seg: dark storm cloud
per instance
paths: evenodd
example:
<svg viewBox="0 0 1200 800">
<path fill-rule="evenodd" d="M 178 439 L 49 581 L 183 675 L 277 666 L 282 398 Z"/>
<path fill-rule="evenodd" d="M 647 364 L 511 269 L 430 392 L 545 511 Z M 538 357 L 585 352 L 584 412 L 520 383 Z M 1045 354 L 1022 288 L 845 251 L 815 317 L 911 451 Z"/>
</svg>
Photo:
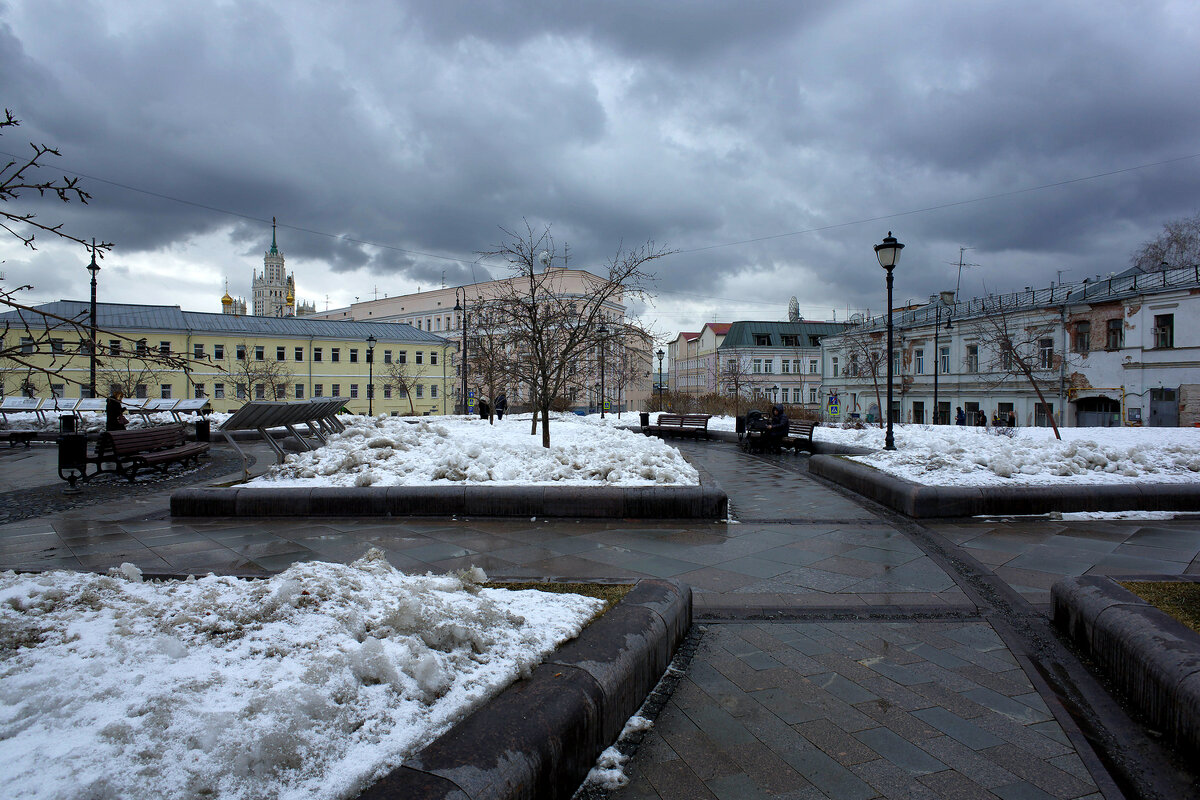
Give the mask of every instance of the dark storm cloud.
<svg viewBox="0 0 1200 800">
<path fill-rule="evenodd" d="M 53 142 L 65 153 L 58 166 L 138 189 L 90 180 L 95 201 L 85 209 L 47 204 L 38 211 L 80 233 L 115 240 L 123 253 L 159 251 L 207 234 L 228 233 L 241 252 L 214 256 L 256 261 L 269 243 L 269 217 L 278 216 L 282 249 L 324 293 L 400 280 L 425 286 L 505 275 L 504 265 L 478 260 L 524 220 L 549 225 L 579 266 L 600 266 L 621 242 L 634 248 L 649 238 L 682 251 L 657 265 L 661 319 L 685 327 L 684 314 L 781 317 L 791 293 L 809 310 L 882 307 L 880 272 L 870 247 L 891 229 L 908 245 L 897 276 L 899 296 L 922 297 L 956 283 L 958 248 L 971 246 L 963 293 L 1047 284 L 1061 268 L 1069 280 L 1125 267 L 1129 254 L 1167 219 L 1193 213 L 1200 158 L 1031 192 L 1023 190 L 1197 153 L 1200 108 L 1190 101 L 1200 74 L 1191 37 L 1200 13 L 1186 4 L 1124 4 L 978 3 L 843 3 L 817 9 L 796 2 L 604 2 L 360 3 L 349 13 L 319 4 L 231 3 L 119 4 L 31 0 L 0 5 L 0 74 L 6 75 L 4 101 L 26 124 L 0 139 L 0 149 L 17 153 L 27 140 Z"/>
</svg>

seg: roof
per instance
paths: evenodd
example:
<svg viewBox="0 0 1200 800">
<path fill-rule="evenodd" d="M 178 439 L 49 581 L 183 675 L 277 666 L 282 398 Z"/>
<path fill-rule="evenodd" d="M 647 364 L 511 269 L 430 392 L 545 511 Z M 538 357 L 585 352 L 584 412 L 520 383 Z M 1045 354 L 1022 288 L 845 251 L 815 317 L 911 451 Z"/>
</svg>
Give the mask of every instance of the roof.
<svg viewBox="0 0 1200 800">
<path fill-rule="evenodd" d="M 396 341 L 437 344 L 446 342 L 442 337 L 404 323 L 374 321 L 324 320 L 301 317 L 271 317 L 183 311 L 179 306 L 97 303 L 97 327 L 117 331 L 141 330 L 260 336 L 271 336 L 355 340 L 373 336 L 379 341 Z M 88 323 L 90 312 L 89 302 L 61 300 L 35 307 L 35 311 Z M 20 318 L 18 311 L 0 314 L 0 322 L 12 322 Z"/>
<path fill-rule="evenodd" d="M 706 323 L 705 327 L 713 331 L 717 335 L 726 335 L 733 323 Z"/>
<path fill-rule="evenodd" d="M 782 335 L 798 335 L 801 347 L 811 347 L 810 339 L 814 336 L 821 337 L 839 334 L 847 327 L 846 323 L 802 321 L 795 322 L 763 321 L 737 321 L 732 323 L 720 348 L 745 348 L 758 346 L 783 347 Z M 770 337 L 770 345 L 755 345 L 755 336 L 765 334 Z"/>
</svg>

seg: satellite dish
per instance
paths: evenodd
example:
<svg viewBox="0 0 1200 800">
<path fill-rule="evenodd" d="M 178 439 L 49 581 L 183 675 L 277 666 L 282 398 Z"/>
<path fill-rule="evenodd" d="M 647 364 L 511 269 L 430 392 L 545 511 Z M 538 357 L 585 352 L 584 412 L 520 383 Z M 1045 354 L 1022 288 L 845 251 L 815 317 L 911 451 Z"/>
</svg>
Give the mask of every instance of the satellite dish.
<svg viewBox="0 0 1200 800">
<path fill-rule="evenodd" d="M 796 322 L 800 320 L 798 301 L 796 297 L 792 296 L 790 299 L 788 306 L 788 318 L 789 322 Z"/>
</svg>

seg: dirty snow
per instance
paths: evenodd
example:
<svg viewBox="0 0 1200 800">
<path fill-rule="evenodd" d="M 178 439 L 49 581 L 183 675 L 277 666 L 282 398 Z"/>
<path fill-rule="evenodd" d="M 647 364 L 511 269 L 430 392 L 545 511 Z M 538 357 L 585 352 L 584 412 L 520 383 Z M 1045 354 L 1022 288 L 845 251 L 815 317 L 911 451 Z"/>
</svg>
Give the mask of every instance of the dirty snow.
<svg viewBox="0 0 1200 800">
<path fill-rule="evenodd" d="M 348 429 L 329 438 L 328 445 L 313 451 L 288 455 L 286 461 L 253 481 L 253 485 L 288 486 L 372 486 L 462 484 L 519 485 L 535 483 L 623 486 L 670 485 L 699 485 L 699 475 L 676 449 L 658 439 L 608 425 L 588 424 L 573 415 L 557 415 L 551 422 L 551 448 L 542 448 L 540 432 L 531 436 L 529 418 L 508 418 L 493 425 L 484 420 L 462 417 L 403 418 L 354 416 L 342 418 Z"/>
<path fill-rule="evenodd" d="M 603 603 L 583 596 L 479 588 L 475 583 L 486 578 L 478 568 L 458 576 L 407 576 L 393 569 L 376 549 L 351 565 L 305 562 L 269 579 L 254 581 L 215 576 L 172 582 L 143 582 L 137 568 L 128 564 L 106 576 L 62 571 L 36 575 L 0 574 L 0 796 L 28 798 L 349 798 L 465 716 L 582 629 Z"/>
</svg>

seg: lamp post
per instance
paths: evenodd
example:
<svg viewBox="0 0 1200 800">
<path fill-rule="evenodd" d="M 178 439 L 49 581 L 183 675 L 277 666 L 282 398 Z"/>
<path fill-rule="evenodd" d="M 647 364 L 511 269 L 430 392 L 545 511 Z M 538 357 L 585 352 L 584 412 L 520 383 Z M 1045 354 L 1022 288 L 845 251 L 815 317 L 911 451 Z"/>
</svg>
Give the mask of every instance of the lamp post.
<svg viewBox="0 0 1200 800">
<path fill-rule="evenodd" d="M 96 261 L 95 248 L 95 239 L 93 239 L 91 261 L 87 268 L 91 274 L 90 328 L 90 368 L 89 391 L 92 398 L 96 398 L 97 342 L 96 338 L 97 326 L 97 277 L 100 267 Z"/>
<path fill-rule="evenodd" d="M 940 317 L 940 311 L 946 304 L 948 294 L 952 297 L 953 293 L 949 292 L 942 292 L 935 306 L 935 340 L 934 389 L 933 406 L 934 424 L 940 424 L 939 389 L 940 349 L 940 340 L 939 336 L 941 328 Z M 948 316 L 945 328 L 948 331 L 952 330 L 952 311 L 948 309 Z"/>
<path fill-rule="evenodd" d="M 373 417 L 373 351 L 377 340 L 373 335 L 369 335 L 366 341 L 368 346 L 367 351 L 367 359 L 369 367 L 369 380 L 367 388 L 368 404 L 368 415 Z"/>
<path fill-rule="evenodd" d="M 885 450 L 895 450 L 892 413 L 893 393 L 893 271 L 899 259 L 900 253 L 904 246 L 895 239 L 890 230 L 882 243 L 874 247 L 880 265 L 886 272 L 887 302 L 887 367 L 886 371 L 887 387 L 887 407 L 885 411 L 886 421 Z"/>
<path fill-rule="evenodd" d="M 454 310 L 460 314 L 460 323 L 462 330 L 462 340 L 460 354 L 461 384 L 461 396 L 463 415 L 468 414 L 467 401 L 467 324 L 466 293 L 464 287 L 457 287 L 455 292 L 456 298 L 456 305 Z"/>
<path fill-rule="evenodd" d="M 600 337 L 599 348 L 600 372 L 600 404 L 601 420 L 605 419 L 605 350 L 604 345 L 608 330 L 603 320 L 597 330 Z"/>
<path fill-rule="evenodd" d="M 658 377 L 659 399 L 659 412 L 663 411 L 663 401 L 662 397 L 663 391 L 663 379 L 662 364 L 665 354 L 665 353 L 660 347 L 656 353 L 659 363 Z"/>
</svg>

